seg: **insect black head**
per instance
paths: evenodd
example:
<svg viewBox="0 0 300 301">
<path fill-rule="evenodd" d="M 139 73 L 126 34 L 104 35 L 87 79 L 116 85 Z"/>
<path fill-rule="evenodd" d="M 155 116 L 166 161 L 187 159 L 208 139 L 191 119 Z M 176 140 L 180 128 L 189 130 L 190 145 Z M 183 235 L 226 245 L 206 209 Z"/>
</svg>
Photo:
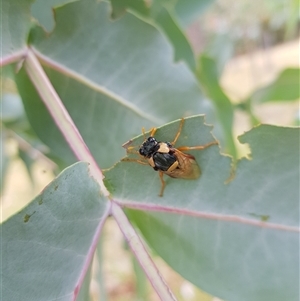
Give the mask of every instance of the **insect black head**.
<svg viewBox="0 0 300 301">
<path fill-rule="evenodd" d="M 151 157 L 153 153 L 154 153 L 158 150 L 159 146 L 159 145 L 157 141 L 154 137 L 148 137 L 146 141 L 142 144 L 139 150 L 139 153 L 143 156 L 149 158 Z"/>
</svg>

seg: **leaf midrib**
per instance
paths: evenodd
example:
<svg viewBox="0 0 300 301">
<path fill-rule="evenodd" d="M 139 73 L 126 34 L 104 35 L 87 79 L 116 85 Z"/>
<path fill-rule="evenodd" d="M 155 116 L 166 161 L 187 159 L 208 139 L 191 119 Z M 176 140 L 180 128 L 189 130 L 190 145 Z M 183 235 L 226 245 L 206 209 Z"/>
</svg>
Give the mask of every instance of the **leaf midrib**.
<svg viewBox="0 0 300 301">
<path fill-rule="evenodd" d="M 115 199 L 113 200 L 121 206 L 130 209 L 147 211 L 154 212 L 160 212 L 171 213 L 206 219 L 214 220 L 219 221 L 229 222 L 241 224 L 253 226 L 261 228 L 265 228 L 283 231 L 300 233 L 300 228 L 292 226 L 275 223 L 271 223 L 267 221 L 262 221 L 241 217 L 236 215 L 222 214 L 207 212 L 196 210 L 190 210 L 183 208 L 177 208 L 169 206 L 153 204 L 147 204 L 130 201 L 126 200 L 126 202 Z"/>
<path fill-rule="evenodd" d="M 123 97 L 91 80 L 70 69 L 65 66 L 60 64 L 39 52 L 37 49 L 33 48 L 33 51 L 40 61 L 42 65 L 46 66 L 58 72 L 79 82 L 93 90 L 100 93 L 105 95 L 111 99 L 142 118 L 149 121 L 154 124 L 162 124 L 164 121 L 151 115 L 144 112 Z"/>
</svg>

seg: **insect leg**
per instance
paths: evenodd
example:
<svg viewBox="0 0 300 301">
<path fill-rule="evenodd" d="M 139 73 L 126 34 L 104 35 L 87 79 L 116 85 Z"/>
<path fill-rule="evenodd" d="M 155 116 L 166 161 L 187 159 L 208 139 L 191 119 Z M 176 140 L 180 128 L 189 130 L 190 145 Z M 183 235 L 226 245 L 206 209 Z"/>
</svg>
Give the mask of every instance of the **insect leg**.
<svg viewBox="0 0 300 301">
<path fill-rule="evenodd" d="M 150 165 L 146 162 L 138 159 L 130 158 L 122 158 L 121 161 L 130 162 L 134 162 L 144 165 Z"/>
<path fill-rule="evenodd" d="M 144 142 L 146 140 L 145 129 L 146 128 L 142 127 L 142 133 L 144 137 Z"/>
<path fill-rule="evenodd" d="M 157 128 L 152 128 L 150 134 L 150 135 L 152 138 L 157 130 Z M 144 141 L 146 141 L 146 138 L 145 129 L 143 126 L 142 131 L 142 133 L 144 137 Z"/>
<path fill-rule="evenodd" d="M 182 118 L 180 123 L 178 131 L 172 143 L 171 143 L 173 147 L 175 145 L 181 133 L 182 128 L 184 123 L 184 118 Z"/>
<path fill-rule="evenodd" d="M 166 185 L 166 184 L 163 178 L 163 172 L 159 172 L 159 175 L 161 183 L 162 184 L 159 196 L 162 197 L 163 195 L 164 189 Z"/>
<path fill-rule="evenodd" d="M 127 147 L 126 150 L 127 153 L 135 154 L 139 154 L 140 153 L 136 150 L 136 146 L 130 146 L 132 147 Z"/>
<path fill-rule="evenodd" d="M 150 135 L 152 138 L 157 130 L 157 128 L 152 128 L 151 131 Z"/>
<path fill-rule="evenodd" d="M 216 141 L 212 141 L 214 142 L 211 142 L 201 146 L 183 146 L 176 148 L 181 151 L 196 150 L 202 150 L 212 145 L 218 145 L 218 142 Z"/>
</svg>

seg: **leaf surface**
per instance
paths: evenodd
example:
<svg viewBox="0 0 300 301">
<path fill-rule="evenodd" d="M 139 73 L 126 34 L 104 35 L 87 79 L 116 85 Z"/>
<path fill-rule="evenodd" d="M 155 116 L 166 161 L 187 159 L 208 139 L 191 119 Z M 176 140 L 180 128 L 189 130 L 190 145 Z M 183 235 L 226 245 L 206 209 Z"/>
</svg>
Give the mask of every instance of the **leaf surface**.
<svg viewBox="0 0 300 301">
<path fill-rule="evenodd" d="M 13 55 L 26 49 L 26 42 L 31 22 L 30 17 L 30 5 L 33 0 L 2 0 L 1 3 L 1 58 L 4 60 Z"/>
<path fill-rule="evenodd" d="M 108 213 L 108 205 L 100 196 L 98 184 L 89 176 L 87 163 L 77 163 L 64 171 L 51 183 L 26 207 L 1 225 L 2 241 L 2 255 L 3 259 L 1 271 L 3 288 L 2 292 L 3 300 L 45 301 L 50 300 L 73 300 L 77 286 L 93 253 L 92 248 L 96 246 L 98 236 L 104 221 Z"/>
<path fill-rule="evenodd" d="M 185 61 L 192 71 L 195 72 L 196 70 L 196 64 L 192 48 L 183 31 L 179 25 L 174 14 L 174 1 L 154 1 L 149 5 L 142 1 L 130 0 L 111 0 L 112 8 L 112 17 L 117 18 L 121 16 L 125 13 L 126 9 L 130 9 L 139 15 L 143 19 L 155 25 L 161 29 L 171 43 L 174 49 L 174 58 L 176 62 L 181 60 Z"/>
<path fill-rule="evenodd" d="M 54 15 L 54 8 L 65 4 L 70 2 L 79 1 L 77 0 L 38 0 L 33 3 L 31 10 L 33 17 L 37 19 L 40 24 L 49 32 L 52 30 L 55 24 Z"/>
<path fill-rule="evenodd" d="M 201 14 L 211 5 L 216 1 L 214 0 L 191 0 L 187 1 L 183 0 L 178 0 L 175 5 L 175 11 L 179 19 L 183 26 L 187 27 L 189 25 Z"/>
<path fill-rule="evenodd" d="M 267 86 L 255 91 L 251 97 L 254 101 L 262 103 L 266 102 L 277 101 L 292 101 L 300 99 L 300 91 L 299 87 L 300 79 L 300 68 L 288 68 L 283 70 L 275 80 Z"/>
<path fill-rule="evenodd" d="M 251 301 L 287 300 L 296 301 L 299 296 L 299 139 L 299 129 L 262 125 L 239 137 L 242 142 L 251 144 L 251 160 L 243 159 L 237 163 L 235 176 L 229 184 L 224 183 L 230 176 L 230 158 L 220 155 L 217 145 L 201 151 L 189 151 L 196 159 L 203 173 L 198 180 L 188 180 L 165 178 L 167 184 L 163 197 L 159 197 L 160 182 L 157 173 L 151 167 L 129 162 L 122 162 L 106 173 L 106 180 L 111 190 L 113 199 L 128 209 L 128 214 L 142 232 L 149 244 L 166 262 L 187 279 L 206 291 L 225 300 L 236 301 L 242 300 Z M 210 128 L 203 124 L 203 117 L 187 118 L 177 145 L 202 145 L 211 141 Z M 172 141 L 180 122 L 175 122 L 158 129 L 156 138 L 161 141 Z M 138 146 L 143 141 L 143 137 L 139 137 L 131 143 Z"/>
<path fill-rule="evenodd" d="M 56 9 L 56 28 L 50 36 L 37 29 L 32 35 L 33 47 L 39 56 L 52 83 L 65 105 L 84 139 L 101 167 L 108 168 L 122 156 L 121 143 L 140 132 L 143 126 L 147 128 L 187 115 L 202 113 L 206 113 L 209 121 L 213 123 L 212 107 L 203 96 L 193 75 L 183 63 L 173 64 L 172 49 L 157 29 L 129 13 L 116 21 L 110 21 L 110 6 L 106 3 L 91 0 L 71 3 Z M 27 77 L 24 71 L 17 75 L 18 88 L 23 99 L 27 115 L 34 129 L 43 141 L 68 164 L 74 162 L 74 158 Z"/>
<path fill-rule="evenodd" d="M 222 126 L 222 130 L 224 134 L 227 150 L 235 159 L 237 156 L 236 149 L 233 137 L 232 126 L 233 128 L 233 118 L 234 114 L 233 107 L 230 100 L 223 90 L 219 83 L 217 64 L 215 60 L 208 56 L 204 54 L 199 56 L 199 63 L 198 78 L 201 85 L 204 90 L 213 102 L 219 119 Z"/>
</svg>

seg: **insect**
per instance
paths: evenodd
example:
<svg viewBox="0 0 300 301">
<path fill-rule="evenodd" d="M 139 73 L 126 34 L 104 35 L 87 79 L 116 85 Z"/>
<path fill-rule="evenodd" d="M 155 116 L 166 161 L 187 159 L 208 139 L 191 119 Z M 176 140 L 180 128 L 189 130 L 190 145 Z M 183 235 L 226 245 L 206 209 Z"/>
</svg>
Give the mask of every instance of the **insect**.
<svg viewBox="0 0 300 301">
<path fill-rule="evenodd" d="M 194 156 L 183 151 L 192 150 L 202 150 L 212 145 L 219 144 L 215 141 L 199 146 L 182 146 L 175 149 L 175 145 L 180 135 L 185 120 L 182 117 L 178 131 L 175 136 L 174 140 L 171 142 L 167 142 L 157 141 L 154 136 L 157 129 L 155 128 L 152 129 L 149 137 L 144 139 L 144 141 L 137 152 L 134 146 L 129 146 L 132 141 L 127 142 L 122 146 L 126 148 L 127 153 L 137 153 L 142 159 L 129 158 L 127 157 L 122 159 L 122 161 L 127 161 L 136 162 L 145 165 L 149 165 L 156 171 L 158 171 L 161 183 L 161 187 L 159 196 L 163 196 L 166 183 L 163 178 L 164 173 L 165 174 L 173 178 L 188 179 L 195 179 L 199 178 L 201 173 L 200 168 Z M 144 128 L 143 133 L 145 138 Z"/>
</svg>

